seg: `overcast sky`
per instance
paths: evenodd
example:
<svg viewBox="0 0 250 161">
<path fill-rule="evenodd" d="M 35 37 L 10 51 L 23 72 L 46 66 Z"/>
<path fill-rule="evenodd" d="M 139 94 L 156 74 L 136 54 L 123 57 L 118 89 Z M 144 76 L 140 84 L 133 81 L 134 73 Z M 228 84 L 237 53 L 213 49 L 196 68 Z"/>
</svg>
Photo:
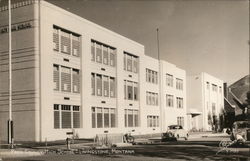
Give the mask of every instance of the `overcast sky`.
<svg viewBox="0 0 250 161">
<path fill-rule="evenodd" d="M 187 75 L 197 74 L 203 71 L 222 79 L 229 84 L 243 77 L 249 73 L 249 47 L 248 43 L 249 37 L 249 4 L 248 0 L 188 0 L 184 1 L 180 0 L 46 0 L 61 7 L 109 29 L 144 45 L 146 55 L 157 58 L 156 28 L 159 28 L 160 40 L 160 48 L 161 58 L 187 71 Z"/>
</svg>

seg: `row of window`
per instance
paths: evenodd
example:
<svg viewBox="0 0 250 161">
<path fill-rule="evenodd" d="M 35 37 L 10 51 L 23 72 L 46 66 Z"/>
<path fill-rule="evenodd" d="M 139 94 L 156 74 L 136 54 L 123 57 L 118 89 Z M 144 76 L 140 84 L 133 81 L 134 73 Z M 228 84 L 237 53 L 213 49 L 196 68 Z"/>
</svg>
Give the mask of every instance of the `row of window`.
<svg viewBox="0 0 250 161">
<path fill-rule="evenodd" d="M 91 81 L 92 95 L 108 97 L 115 98 L 116 96 L 116 92 L 115 78 L 113 77 L 103 75 L 94 73 L 91 73 Z"/>
<path fill-rule="evenodd" d="M 153 83 L 153 84 L 157 84 L 158 82 L 158 72 L 151 70 L 147 68 L 146 69 L 146 82 Z"/>
<path fill-rule="evenodd" d="M 158 93 L 148 92 L 147 90 L 146 95 L 146 104 L 149 105 L 158 106 Z"/>
<path fill-rule="evenodd" d="M 218 86 L 214 84 L 212 84 L 212 91 L 217 92 L 218 90 Z M 207 86 L 208 91 L 210 88 L 210 83 L 208 82 L 206 82 Z M 219 92 L 222 93 L 222 88 L 223 87 L 219 86 Z"/>
<path fill-rule="evenodd" d="M 166 98 L 166 103 L 167 107 L 174 107 L 174 96 L 172 95 L 168 95 L 167 93 Z M 177 108 L 183 108 L 184 107 L 183 104 L 183 98 L 179 97 L 176 97 L 176 100 Z"/>
<path fill-rule="evenodd" d="M 114 108 L 110 108 L 96 107 L 92 107 L 92 128 L 112 128 L 116 127 L 116 113 Z"/>
<path fill-rule="evenodd" d="M 80 128 L 80 106 L 66 105 L 64 105 L 54 104 L 54 128 L 57 129 L 77 128 Z"/>
<path fill-rule="evenodd" d="M 54 26 L 53 31 L 53 45 L 54 43 L 53 49 L 56 51 L 58 51 L 65 54 L 72 55 L 78 57 L 80 56 L 81 45 L 80 36 L 76 34 L 66 30 L 62 29 L 58 27 Z"/>
<path fill-rule="evenodd" d="M 147 127 L 159 127 L 159 116 L 154 116 L 148 115 L 147 118 Z"/>
<path fill-rule="evenodd" d="M 139 94 L 138 88 L 138 84 L 137 82 L 127 81 L 129 80 L 124 80 L 124 99 L 133 100 L 137 101 L 138 99 L 138 92 Z"/>
<path fill-rule="evenodd" d="M 80 93 L 80 76 L 79 69 L 76 69 L 62 66 L 54 64 L 53 67 L 53 74 L 54 90 L 56 91 L 71 92 L 76 93 Z"/>
<path fill-rule="evenodd" d="M 97 62 L 102 64 L 112 66 L 112 67 L 116 66 L 116 49 L 107 45 L 105 45 L 101 43 L 97 42 L 93 40 L 91 42 L 91 59 L 93 62 Z"/>
<path fill-rule="evenodd" d="M 138 73 L 139 69 L 138 64 L 139 66 L 139 60 L 138 56 L 136 56 L 126 52 L 124 52 L 124 70 L 127 71 L 131 72 Z"/>
<path fill-rule="evenodd" d="M 138 110 L 130 109 L 125 109 L 124 114 L 125 127 L 139 127 L 139 112 Z"/>
<path fill-rule="evenodd" d="M 170 74 L 166 74 L 166 85 L 170 87 L 173 87 L 174 85 L 174 79 L 173 75 Z M 183 80 L 182 79 L 176 78 L 176 89 L 181 90 L 183 90 Z"/>
</svg>

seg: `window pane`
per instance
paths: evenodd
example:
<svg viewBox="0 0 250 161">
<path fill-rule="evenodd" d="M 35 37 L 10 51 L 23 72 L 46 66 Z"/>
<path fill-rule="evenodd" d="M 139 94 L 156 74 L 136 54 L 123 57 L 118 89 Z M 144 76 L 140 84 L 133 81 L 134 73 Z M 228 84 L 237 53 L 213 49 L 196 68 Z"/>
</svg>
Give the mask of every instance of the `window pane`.
<svg viewBox="0 0 250 161">
<path fill-rule="evenodd" d="M 128 127 L 133 127 L 133 114 L 132 110 L 128 110 Z"/>
<path fill-rule="evenodd" d="M 101 63 L 102 63 L 102 54 L 101 45 L 100 44 L 96 44 L 96 62 Z"/>
<path fill-rule="evenodd" d="M 109 64 L 108 53 L 108 47 L 104 46 L 103 47 L 103 64 L 109 65 L 107 64 Z"/>
<path fill-rule="evenodd" d="M 115 78 L 111 77 L 110 78 L 110 97 L 114 98 L 115 96 L 116 98 L 116 91 Z"/>
<path fill-rule="evenodd" d="M 138 127 L 139 126 L 139 122 L 138 111 L 136 109 L 134 112 L 134 121 L 135 125 L 133 126 Z"/>
<path fill-rule="evenodd" d="M 53 68 L 54 68 L 53 73 L 54 88 L 54 90 L 58 91 L 59 89 L 59 66 L 58 65 L 54 65 Z"/>
<path fill-rule="evenodd" d="M 95 107 L 92 107 L 92 128 L 96 128 L 96 111 Z"/>
<path fill-rule="evenodd" d="M 101 108 L 97 108 L 97 128 L 102 128 L 103 126 L 103 120 L 102 109 Z"/>
<path fill-rule="evenodd" d="M 97 81 L 96 79 L 97 83 L 97 94 L 98 96 L 102 96 L 102 76 L 100 75 L 96 75 Z"/>
<path fill-rule="evenodd" d="M 79 70 L 77 69 L 73 69 L 73 92 L 76 93 L 80 93 L 80 77 Z"/>
<path fill-rule="evenodd" d="M 104 127 L 107 128 L 109 127 L 109 109 L 105 108 L 104 109 Z"/>
<path fill-rule="evenodd" d="M 138 58 L 137 57 L 133 57 L 133 71 L 134 73 L 138 73 Z"/>
<path fill-rule="evenodd" d="M 80 112 L 73 112 L 73 128 L 80 128 Z"/>
<path fill-rule="evenodd" d="M 127 71 L 132 71 L 132 56 L 128 55 L 127 56 Z"/>
<path fill-rule="evenodd" d="M 62 31 L 61 32 L 61 52 L 66 54 L 70 54 L 71 49 L 70 48 L 70 34 L 66 32 Z"/>
<path fill-rule="evenodd" d="M 116 66 L 116 59 L 115 50 L 114 49 L 110 49 L 110 66 Z"/>
<path fill-rule="evenodd" d="M 91 42 L 91 60 L 94 61 L 95 61 L 95 43 L 93 42 Z"/>
<path fill-rule="evenodd" d="M 62 128 L 71 128 L 71 115 L 70 106 L 68 105 L 61 105 L 62 109 L 61 114 L 63 115 L 61 116 L 62 122 Z"/>
<path fill-rule="evenodd" d="M 80 55 L 80 37 L 75 35 L 72 35 L 72 55 L 75 56 L 79 57 Z"/>
<path fill-rule="evenodd" d="M 71 69 L 66 67 L 61 67 L 61 90 L 65 92 L 71 92 Z"/>
<path fill-rule="evenodd" d="M 104 95 L 105 97 L 109 97 L 109 77 L 105 76 L 103 76 L 103 80 L 104 90 Z"/>
<path fill-rule="evenodd" d="M 53 31 L 53 42 L 54 44 L 53 49 L 58 51 L 59 49 L 59 30 L 54 28 Z"/>
<path fill-rule="evenodd" d="M 134 100 L 138 100 L 138 84 L 136 83 L 134 83 Z"/>
<path fill-rule="evenodd" d="M 93 73 L 91 73 L 91 85 L 92 91 L 92 95 L 95 95 L 95 74 Z"/>
<path fill-rule="evenodd" d="M 115 119 L 115 109 L 110 109 L 111 121 L 111 127 L 115 127 L 116 120 Z"/>
</svg>

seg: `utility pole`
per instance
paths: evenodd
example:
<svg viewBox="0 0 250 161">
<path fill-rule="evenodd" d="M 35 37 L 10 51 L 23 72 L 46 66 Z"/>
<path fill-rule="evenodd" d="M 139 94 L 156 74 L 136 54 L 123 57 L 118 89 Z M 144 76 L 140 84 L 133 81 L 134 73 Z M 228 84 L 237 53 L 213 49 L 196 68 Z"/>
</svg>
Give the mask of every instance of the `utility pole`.
<svg viewBox="0 0 250 161">
<path fill-rule="evenodd" d="M 11 19 L 11 0 L 8 0 L 8 4 L 9 18 L 9 112 L 8 129 L 8 144 L 10 144 L 10 147 L 13 148 L 14 135 L 13 134 L 13 128 L 12 111 L 12 33 L 11 22 L 12 24 Z"/>
<path fill-rule="evenodd" d="M 162 100 L 161 102 L 162 98 L 161 99 L 162 95 L 162 91 L 161 93 L 162 88 L 161 81 L 162 76 L 161 73 L 161 65 L 160 56 L 160 52 L 159 37 L 159 30 L 157 27 L 157 51 L 158 57 L 159 75 L 159 80 L 158 78 L 159 82 L 159 100 L 160 116 L 160 128 L 162 133 L 163 131 L 164 127 L 163 129 L 164 123 L 163 124 L 164 119 L 163 119 L 164 117 L 164 110 L 162 108 Z"/>
</svg>

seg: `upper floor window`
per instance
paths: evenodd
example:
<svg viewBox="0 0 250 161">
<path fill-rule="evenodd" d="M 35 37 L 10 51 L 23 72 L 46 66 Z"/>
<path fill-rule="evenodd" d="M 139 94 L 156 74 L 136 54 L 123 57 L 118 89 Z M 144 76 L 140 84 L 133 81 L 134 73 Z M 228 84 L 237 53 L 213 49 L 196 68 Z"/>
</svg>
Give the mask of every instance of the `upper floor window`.
<svg viewBox="0 0 250 161">
<path fill-rule="evenodd" d="M 147 90 L 146 95 L 146 104 L 149 105 L 157 106 L 158 104 L 158 93 L 148 92 Z"/>
<path fill-rule="evenodd" d="M 166 82 L 167 86 L 172 87 L 173 87 L 173 75 L 167 74 L 166 75 Z"/>
<path fill-rule="evenodd" d="M 78 57 L 80 56 L 81 44 L 80 35 L 74 33 L 68 30 L 66 30 L 56 26 L 54 26 L 53 29 L 53 49 L 56 51 L 70 55 L 72 55 Z"/>
<path fill-rule="evenodd" d="M 183 80 L 178 78 L 176 78 L 176 89 L 181 90 L 183 90 Z"/>
<path fill-rule="evenodd" d="M 147 82 L 157 84 L 158 82 L 158 72 L 151 70 L 147 68 L 146 69 L 146 80 Z"/>
<path fill-rule="evenodd" d="M 138 68 L 139 64 L 139 60 L 138 56 L 133 55 L 126 52 L 124 52 L 124 70 L 131 72 L 138 73 L 139 67 Z"/>
<path fill-rule="evenodd" d="M 155 116 L 149 115 L 147 117 L 147 127 L 159 127 L 159 116 Z"/>
<path fill-rule="evenodd" d="M 92 90 L 91 90 L 92 95 L 94 95 L 108 97 L 114 98 L 115 96 L 116 87 L 115 86 L 115 78 L 113 77 L 103 75 L 94 73 L 91 73 L 91 86 Z"/>
<path fill-rule="evenodd" d="M 124 117 L 125 127 L 138 127 L 139 125 L 139 111 L 134 109 L 125 109 L 124 112 Z"/>
<path fill-rule="evenodd" d="M 207 90 L 211 89 L 210 88 L 210 86 L 209 82 L 206 82 Z"/>
<path fill-rule="evenodd" d="M 177 117 L 177 125 L 182 126 L 183 129 L 184 126 L 184 117 Z"/>
<path fill-rule="evenodd" d="M 139 83 L 135 82 L 124 80 L 124 98 L 130 100 L 138 100 L 139 93 L 138 88 L 138 84 Z"/>
<path fill-rule="evenodd" d="M 212 85 L 212 91 L 217 92 L 218 88 L 217 90 L 217 85 L 213 84 Z"/>
<path fill-rule="evenodd" d="M 183 98 L 179 97 L 176 98 L 177 108 L 183 108 Z"/>
<path fill-rule="evenodd" d="M 112 66 L 116 66 L 116 53 L 115 55 L 116 49 L 114 48 L 109 46 L 93 40 L 91 42 L 91 59 L 92 61 L 107 65 Z"/>
<path fill-rule="evenodd" d="M 174 99 L 173 95 L 166 95 L 166 102 L 167 100 L 166 104 L 167 102 L 167 107 L 173 107 L 174 105 Z"/>
</svg>

